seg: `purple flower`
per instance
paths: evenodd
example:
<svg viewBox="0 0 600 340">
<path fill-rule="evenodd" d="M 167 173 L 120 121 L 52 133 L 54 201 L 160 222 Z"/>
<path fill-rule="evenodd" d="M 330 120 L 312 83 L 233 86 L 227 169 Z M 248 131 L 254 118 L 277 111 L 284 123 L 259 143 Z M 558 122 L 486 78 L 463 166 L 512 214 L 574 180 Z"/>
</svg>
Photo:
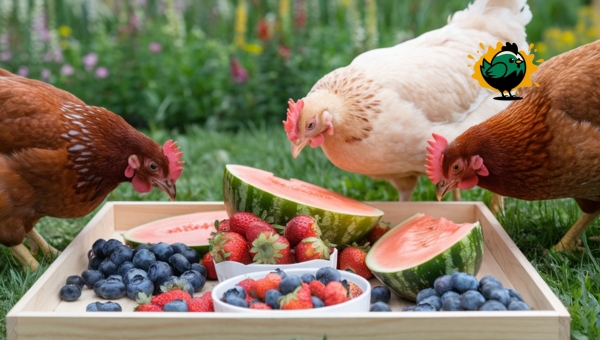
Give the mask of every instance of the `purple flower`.
<svg viewBox="0 0 600 340">
<path fill-rule="evenodd" d="M 28 76 L 29 71 L 28 67 L 24 66 L 22 66 L 18 69 L 17 73 L 19 76 L 26 77 Z"/>
<path fill-rule="evenodd" d="M 5 51 L 7 52 L 4 52 L 0 53 L 0 61 L 6 61 L 10 60 L 12 56 L 11 52 Z"/>
<path fill-rule="evenodd" d="M 248 73 L 243 67 L 239 61 L 236 57 L 232 57 L 230 63 L 230 72 L 234 82 L 237 83 L 243 83 L 247 80 L 248 76 Z"/>
<path fill-rule="evenodd" d="M 130 26 L 134 28 L 135 29 L 139 29 L 141 26 L 141 22 L 135 14 L 134 14 L 130 16 L 129 22 Z"/>
<path fill-rule="evenodd" d="M 44 57 L 44 61 L 49 62 L 53 61 L 58 63 L 62 63 L 64 59 L 63 55 L 62 50 L 58 49 L 54 49 L 47 52 Z"/>
<path fill-rule="evenodd" d="M 33 22 L 33 28 L 40 40 L 45 42 L 50 40 L 50 33 L 47 28 L 46 25 L 46 18 L 44 14 L 41 14 L 39 18 Z"/>
<path fill-rule="evenodd" d="M 108 69 L 105 67 L 98 67 L 95 72 L 96 77 L 102 79 L 108 77 L 109 73 Z"/>
<path fill-rule="evenodd" d="M 0 44 L 7 44 L 9 41 L 9 35 L 7 34 L 1 34 L 0 37 Z"/>
<path fill-rule="evenodd" d="M 41 76 L 43 81 L 48 82 L 50 81 L 51 71 L 45 68 L 41 70 Z"/>
<path fill-rule="evenodd" d="M 98 58 L 97 54 L 92 52 L 83 57 L 83 61 L 86 71 L 91 71 L 97 63 L 98 62 Z"/>
<path fill-rule="evenodd" d="M 64 64 L 61 68 L 60 73 L 62 74 L 60 75 L 68 76 L 72 75 L 75 73 L 75 69 L 70 65 L 68 64 Z"/>
<path fill-rule="evenodd" d="M 154 53 L 158 53 L 161 52 L 162 48 L 162 45 L 160 43 L 152 42 L 149 45 L 149 50 Z"/>
</svg>

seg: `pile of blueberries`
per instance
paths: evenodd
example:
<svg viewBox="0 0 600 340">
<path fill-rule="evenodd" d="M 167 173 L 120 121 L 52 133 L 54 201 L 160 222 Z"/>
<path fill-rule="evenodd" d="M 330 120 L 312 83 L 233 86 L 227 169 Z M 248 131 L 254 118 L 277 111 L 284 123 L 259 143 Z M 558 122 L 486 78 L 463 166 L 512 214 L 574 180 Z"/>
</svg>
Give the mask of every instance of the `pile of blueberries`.
<svg viewBox="0 0 600 340">
<path fill-rule="evenodd" d="M 441 276 L 435 280 L 433 288 L 427 288 L 420 291 L 416 298 L 417 306 L 407 306 L 402 311 L 495 311 L 518 310 L 530 310 L 529 306 L 524 301 L 520 294 L 512 288 L 505 288 L 502 284 L 499 279 L 491 275 L 486 276 L 479 280 L 472 275 L 460 272 L 456 272 L 451 275 L 445 275 Z"/>
<path fill-rule="evenodd" d="M 203 289 L 206 281 L 207 271 L 205 267 L 199 263 L 200 259 L 199 253 L 195 250 L 182 243 L 167 244 L 163 242 L 152 244 L 140 244 L 134 249 L 115 239 L 97 239 L 88 253 L 88 269 L 83 271 L 80 276 L 76 275 L 69 276 L 60 291 L 60 298 L 66 301 L 75 301 L 80 297 L 84 286 L 93 289 L 98 297 L 108 300 L 120 299 L 125 296 L 135 300 L 140 292 L 149 296 L 160 293 L 160 286 L 171 284 L 180 284 L 190 295 Z M 121 306 L 117 303 L 110 301 L 105 303 L 99 302 L 93 302 L 87 306 L 87 311 L 121 311 Z"/>
</svg>

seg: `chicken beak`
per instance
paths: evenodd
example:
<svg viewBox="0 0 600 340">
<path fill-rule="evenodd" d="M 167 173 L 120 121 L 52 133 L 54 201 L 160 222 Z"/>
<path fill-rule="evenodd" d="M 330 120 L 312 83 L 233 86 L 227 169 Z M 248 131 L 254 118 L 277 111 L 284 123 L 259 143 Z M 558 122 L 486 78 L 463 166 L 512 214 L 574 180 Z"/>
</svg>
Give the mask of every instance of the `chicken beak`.
<svg viewBox="0 0 600 340">
<path fill-rule="evenodd" d="M 170 184 L 168 180 L 163 180 L 165 181 L 155 181 L 156 186 L 169 195 L 171 201 L 174 201 L 176 197 L 176 186 L 174 183 Z"/>
<path fill-rule="evenodd" d="M 447 192 L 457 187 L 457 183 L 455 181 L 451 181 L 447 182 L 443 180 L 439 182 L 438 182 L 436 186 L 436 194 L 438 201 L 441 201 Z"/>
<path fill-rule="evenodd" d="M 292 141 L 291 144 L 291 151 L 294 158 L 297 158 L 301 151 L 310 141 L 309 139 L 305 139 L 301 140 L 297 140 L 297 143 L 296 143 Z"/>
<path fill-rule="evenodd" d="M 515 61 L 517 65 L 518 64 L 519 64 L 523 62 L 522 60 L 518 59 Z"/>
</svg>

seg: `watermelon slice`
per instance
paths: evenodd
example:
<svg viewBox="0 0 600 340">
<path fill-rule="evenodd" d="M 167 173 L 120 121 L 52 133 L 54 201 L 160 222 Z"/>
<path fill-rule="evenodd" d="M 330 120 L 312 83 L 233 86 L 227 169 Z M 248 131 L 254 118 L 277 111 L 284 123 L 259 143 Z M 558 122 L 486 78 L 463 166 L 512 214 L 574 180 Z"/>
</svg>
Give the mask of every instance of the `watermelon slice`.
<svg viewBox="0 0 600 340">
<path fill-rule="evenodd" d="M 226 209 L 229 215 L 240 211 L 251 212 L 271 223 L 284 225 L 296 215 L 305 214 L 313 216 L 318 222 L 325 239 L 340 247 L 362 239 L 377 223 L 383 215 L 382 211 L 369 205 L 315 185 L 295 179 L 287 180 L 275 177 L 272 173 L 251 167 L 236 165 L 226 165 L 223 180 L 223 196 Z"/>
<path fill-rule="evenodd" d="M 484 243 L 480 222 L 457 224 L 444 218 L 436 219 L 429 215 L 418 213 L 396 226 L 381 237 L 372 247 L 369 251 L 366 258 L 366 264 L 378 279 L 393 291 L 402 297 L 412 300 L 416 299 L 417 293 L 424 288 L 432 287 L 435 280 L 440 276 L 458 271 L 476 275 L 481 267 L 484 249 Z"/>
<path fill-rule="evenodd" d="M 196 250 L 202 257 L 209 249 L 208 239 L 211 238 L 211 233 L 216 231 L 214 224 L 216 220 L 221 220 L 229 218 L 225 210 L 219 211 L 205 212 L 181 215 L 154 221 L 131 229 L 127 231 L 122 235 L 126 244 L 135 247 L 142 243 L 153 243 L 164 242 L 170 244 L 181 242 Z"/>
</svg>

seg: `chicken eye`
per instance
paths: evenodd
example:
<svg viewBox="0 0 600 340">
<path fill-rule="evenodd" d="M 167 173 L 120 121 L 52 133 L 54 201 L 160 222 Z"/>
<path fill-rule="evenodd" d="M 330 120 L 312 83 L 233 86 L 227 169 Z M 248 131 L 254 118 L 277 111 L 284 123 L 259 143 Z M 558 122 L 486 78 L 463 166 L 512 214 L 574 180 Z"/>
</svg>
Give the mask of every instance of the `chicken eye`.
<svg viewBox="0 0 600 340">
<path fill-rule="evenodd" d="M 151 171 L 155 171 L 158 170 L 158 165 L 156 163 L 152 162 L 149 164 L 149 168 Z"/>
<path fill-rule="evenodd" d="M 308 130 L 310 130 L 314 129 L 315 125 L 315 124 L 314 122 L 310 122 L 307 127 Z"/>
<path fill-rule="evenodd" d="M 453 171 L 459 171 L 460 169 L 460 165 L 457 163 L 455 163 L 452 168 L 453 168 Z"/>
<path fill-rule="evenodd" d="M 514 63 L 515 59 L 514 58 L 510 58 L 509 61 L 510 63 Z"/>
</svg>

